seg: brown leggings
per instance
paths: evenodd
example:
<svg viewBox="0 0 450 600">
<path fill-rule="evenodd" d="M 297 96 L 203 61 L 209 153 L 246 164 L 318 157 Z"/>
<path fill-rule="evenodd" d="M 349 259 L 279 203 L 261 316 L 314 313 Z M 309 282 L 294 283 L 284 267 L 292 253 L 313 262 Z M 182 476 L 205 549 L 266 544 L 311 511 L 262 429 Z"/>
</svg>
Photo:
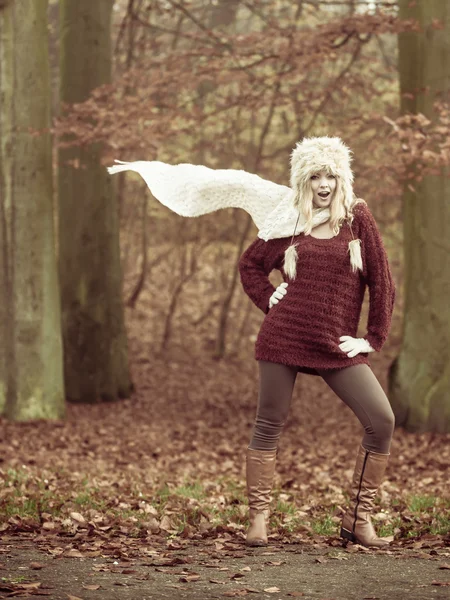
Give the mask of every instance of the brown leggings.
<svg viewBox="0 0 450 600">
<path fill-rule="evenodd" d="M 316 370 L 328 385 L 355 414 L 363 426 L 365 431 L 361 444 L 368 450 L 384 454 L 389 453 L 395 422 L 394 415 L 389 402 L 380 384 L 369 366 L 365 364 L 358 364 L 343 369 L 325 370 Z M 257 413 L 253 434 L 249 447 L 258 450 L 272 450 L 276 448 L 288 415 L 293 389 L 297 374 L 297 369 L 286 365 L 263 361 L 259 361 L 260 379 L 260 389 Z"/>
</svg>

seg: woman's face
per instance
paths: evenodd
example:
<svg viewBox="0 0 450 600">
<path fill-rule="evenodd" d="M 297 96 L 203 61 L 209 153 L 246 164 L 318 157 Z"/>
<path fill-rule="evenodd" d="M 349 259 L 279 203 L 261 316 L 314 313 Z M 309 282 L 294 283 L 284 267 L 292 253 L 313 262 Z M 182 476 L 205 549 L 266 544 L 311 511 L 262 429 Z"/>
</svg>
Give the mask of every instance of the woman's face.
<svg viewBox="0 0 450 600">
<path fill-rule="evenodd" d="M 313 193 L 313 205 L 317 208 L 324 208 L 329 207 L 333 198 L 337 183 L 336 177 L 325 170 L 322 170 L 312 175 L 310 180 Z"/>
</svg>

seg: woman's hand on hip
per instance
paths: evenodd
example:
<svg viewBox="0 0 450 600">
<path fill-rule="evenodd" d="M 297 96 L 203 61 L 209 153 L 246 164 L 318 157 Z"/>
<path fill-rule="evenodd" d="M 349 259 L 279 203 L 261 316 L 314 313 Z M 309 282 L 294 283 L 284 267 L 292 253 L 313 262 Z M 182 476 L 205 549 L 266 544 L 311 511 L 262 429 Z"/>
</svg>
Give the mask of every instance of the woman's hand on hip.
<svg viewBox="0 0 450 600">
<path fill-rule="evenodd" d="M 269 300 L 269 309 L 271 309 L 273 305 L 277 304 L 284 296 L 287 292 L 288 283 L 284 282 L 283 281 L 276 289 L 273 293 Z"/>
<path fill-rule="evenodd" d="M 339 338 L 342 343 L 338 346 L 342 351 L 346 353 L 349 358 L 352 358 L 360 353 L 369 353 L 375 351 L 370 344 L 365 338 L 356 338 L 349 336 L 342 336 Z"/>
</svg>

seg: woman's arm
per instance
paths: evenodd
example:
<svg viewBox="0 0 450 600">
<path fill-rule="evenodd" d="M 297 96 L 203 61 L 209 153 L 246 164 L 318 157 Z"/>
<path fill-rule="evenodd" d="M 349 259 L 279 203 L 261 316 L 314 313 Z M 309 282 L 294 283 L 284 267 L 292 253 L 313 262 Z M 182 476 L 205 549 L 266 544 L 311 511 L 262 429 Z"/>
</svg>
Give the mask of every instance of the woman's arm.
<svg viewBox="0 0 450 600">
<path fill-rule="evenodd" d="M 388 336 L 390 328 L 395 299 L 396 291 L 383 241 L 375 220 L 367 205 L 361 208 L 361 220 L 360 237 L 362 241 L 363 270 L 369 289 L 369 311 L 367 327 L 367 334 L 365 338 L 376 351 L 380 351 Z"/>
<path fill-rule="evenodd" d="M 264 313 L 268 313 L 269 309 L 269 300 L 275 289 L 268 277 L 270 273 L 276 266 L 279 258 L 277 250 L 277 240 L 271 240 L 266 242 L 258 237 L 242 255 L 239 262 L 239 268 L 242 285 L 246 293 L 257 307 L 261 309 Z"/>
</svg>

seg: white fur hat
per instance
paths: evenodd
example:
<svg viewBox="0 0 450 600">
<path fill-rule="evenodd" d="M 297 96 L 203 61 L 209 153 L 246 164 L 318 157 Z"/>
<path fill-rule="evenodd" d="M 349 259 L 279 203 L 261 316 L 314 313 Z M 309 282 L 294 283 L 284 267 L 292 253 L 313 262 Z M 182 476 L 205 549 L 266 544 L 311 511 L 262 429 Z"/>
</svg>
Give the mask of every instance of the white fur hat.
<svg viewBox="0 0 450 600">
<path fill-rule="evenodd" d="M 290 180 L 291 186 L 297 195 L 301 196 L 305 194 L 309 188 L 309 180 L 314 173 L 323 170 L 327 170 L 339 178 L 343 194 L 344 204 L 348 209 L 353 202 L 353 175 L 350 164 L 352 159 L 350 150 L 339 137 L 317 137 L 305 138 L 297 144 L 291 155 L 291 175 Z"/>
<path fill-rule="evenodd" d="M 294 196 L 293 202 L 297 209 L 301 203 L 301 199 L 306 197 L 311 188 L 310 181 L 312 175 L 322 170 L 328 171 L 338 179 L 342 194 L 342 201 L 346 210 L 351 209 L 357 201 L 353 191 L 353 174 L 351 168 L 351 151 L 339 137 L 317 137 L 305 138 L 297 144 L 291 155 L 291 176 L 290 181 Z M 296 248 L 297 244 L 293 244 L 293 240 L 296 234 L 297 223 L 290 244 L 285 252 L 284 269 L 288 277 L 292 279 L 296 278 L 298 256 Z M 354 238 L 349 244 L 350 261 L 353 272 L 362 269 L 362 262 L 360 245 L 361 241 Z"/>
</svg>

